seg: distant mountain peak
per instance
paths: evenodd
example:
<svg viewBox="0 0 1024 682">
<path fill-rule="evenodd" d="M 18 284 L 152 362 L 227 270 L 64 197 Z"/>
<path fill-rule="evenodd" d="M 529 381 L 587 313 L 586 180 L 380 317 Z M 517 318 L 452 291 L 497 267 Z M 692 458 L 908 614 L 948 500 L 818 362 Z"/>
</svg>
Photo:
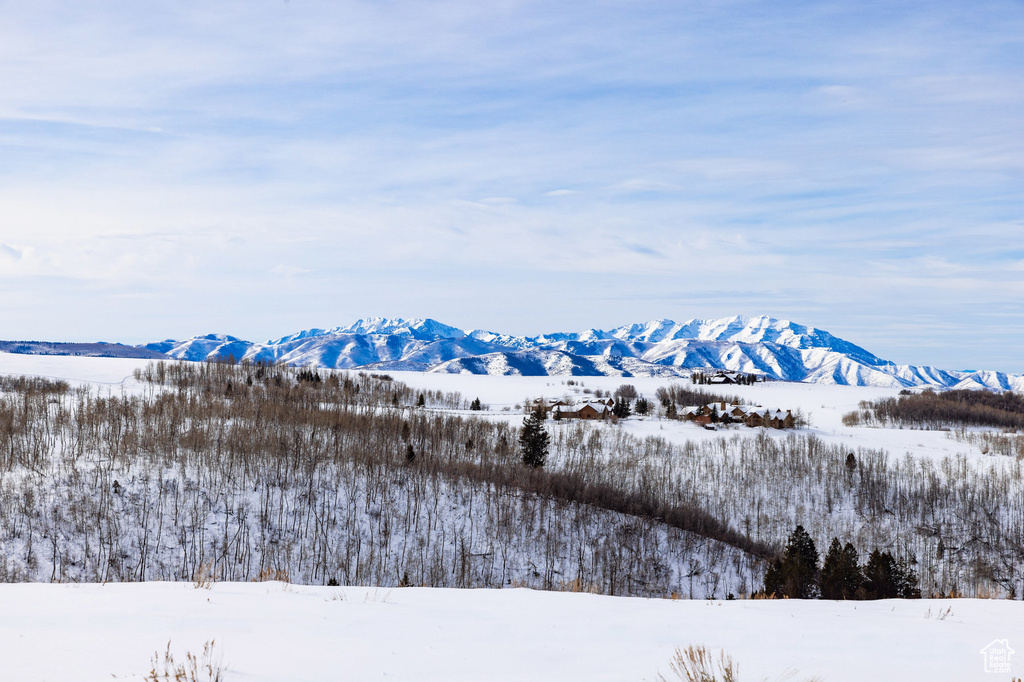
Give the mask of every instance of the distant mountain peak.
<svg viewBox="0 0 1024 682">
<path fill-rule="evenodd" d="M 465 331 L 442 323 L 430 318 L 394 318 L 370 317 L 360 319 L 346 327 L 340 327 L 332 331 L 340 333 L 361 334 L 376 334 L 381 335 L 392 334 L 431 335 L 441 338 L 460 338 L 467 335 Z"/>
<path fill-rule="evenodd" d="M 528 338 L 476 329 L 465 331 L 430 318 L 366 317 L 346 326 L 329 329 L 313 328 L 261 344 L 219 334 L 148 344 L 145 348 L 178 359 L 199 360 L 233 357 L 237 360 L 273 362 L 344 369 L 362 367 L 389 370 L 412 369 L 447 372 L 688 377 L 692 369 L 740 371 L 782 380 L 899 387 L 910 386 L 1024 388 L 1024 378 L 993 372 L 962 372 L 893 364 L 852 343 L 823 330 L 768 316 L 739 316 L 678 322 L 665 318 L 621 326 L 610 330 L 590 329 L 579 332 L 556 332 Z"/>
</svg>

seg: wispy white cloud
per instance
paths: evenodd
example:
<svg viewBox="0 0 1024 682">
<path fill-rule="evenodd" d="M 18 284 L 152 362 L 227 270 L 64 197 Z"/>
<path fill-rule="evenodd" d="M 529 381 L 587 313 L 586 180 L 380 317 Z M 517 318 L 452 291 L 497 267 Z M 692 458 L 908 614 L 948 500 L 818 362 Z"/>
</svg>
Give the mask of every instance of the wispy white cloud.
<svg viewBox="0 0 1024 682">
<path fill-rule="evenodd" d="M 11 262 L 17 262 L 22 260 L 23 252 L 19 249 L 7 244 L 0 243 L 0 256 Z"/>
</svg>

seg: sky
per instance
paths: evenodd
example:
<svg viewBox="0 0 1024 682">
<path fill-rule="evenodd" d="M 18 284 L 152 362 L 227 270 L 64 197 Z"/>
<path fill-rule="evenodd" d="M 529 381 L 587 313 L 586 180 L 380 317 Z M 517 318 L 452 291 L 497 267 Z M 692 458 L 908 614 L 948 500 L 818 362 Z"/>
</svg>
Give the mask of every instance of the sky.
<svg viewBox="0 0 1024 682">
<path fill-rule="evenodd" d="M 217 332 L 260 341 L 308 328 L 344 325 L 366 316 L 432 317 L 458 327 L 524 334 L 614 327 L 633 322 L 765 314 L 828 330 L 894 362 L 1024 372 L 1024 6 L 1023 2 L 772 2 L 720 0 L 689 2 L 348 1 L 0 2 L 0 339 L 145 342 Z"/>
</svg>

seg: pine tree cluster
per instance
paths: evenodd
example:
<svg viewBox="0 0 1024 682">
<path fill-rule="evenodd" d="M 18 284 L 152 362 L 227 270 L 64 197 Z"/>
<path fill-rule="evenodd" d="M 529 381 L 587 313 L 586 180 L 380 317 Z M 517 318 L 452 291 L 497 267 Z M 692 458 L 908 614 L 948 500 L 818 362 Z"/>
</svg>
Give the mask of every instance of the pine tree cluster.
<svg viewBox="0 0 1024 682">
<path fill-rule="evenodd" d="M 861 568 L 856 548 L 849 542 L 843 545 L 834 537 L 820 569 L 818 565 L 819 555 L 812 539 L 802 526 L 798 525 L 790 536 L 783 556 L 772 563 L 765 576 L 763 595 L 779 597 L 807 599 L 818 598 L 838 600 L 865 600 L 895 598 L 921 598 L 916 574 L 906 561 L 895 559 L 890 552 L 876 549 L 869 555 L 867 564 Z"/>
<path fill-rule="evenodd" d="M 629 417 L 631 413 L 630 402 L 626 399 L 616 399 L 612 408 L 612 414 L 619 419 L 623 419 Z"/>
</svg>

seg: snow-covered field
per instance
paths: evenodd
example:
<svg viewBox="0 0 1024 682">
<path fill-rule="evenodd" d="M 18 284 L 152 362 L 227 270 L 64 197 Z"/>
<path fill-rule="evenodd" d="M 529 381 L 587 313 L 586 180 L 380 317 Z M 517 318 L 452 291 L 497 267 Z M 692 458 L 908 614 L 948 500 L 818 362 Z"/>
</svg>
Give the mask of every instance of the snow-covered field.
<svg viewBox="0 0 1024 682">
<path fill-rule="evenodd" d="M 706 391 L 739 396 L 748 402 L 770 408 L 800 410 L 808 417 L 811 431 L 828 443 L 842 444 L 853 450 L 859 447 L 885 449 L 897 457 L 906 454 L 937 459 L 958 454 L 980 458 L 988 466 L 995 458 L 983 457 L 978 447 L 951 439 L 948 432 L 843 426 L 841 419 L 843 415 L 857 408 L 859 402 L 898 395 L 898 389 L 873 387 L 776 382 L 743 386 L 704 386 Z M 577 391 L 583 389 L 613 391 L 622 384 L 630 384 L 653 401 L 656 389 L 675 382 L 690 387 L 689 380 L 660 378 L 582 377 L 575 378 L 438 374 L 415 372 L 388 372 L 393 378 L 415 388 L 459 392 L 469 401 L 478 396 L 491 410 L 469 414 L 519 424 L 523 418 L 520 407 L 526 399 L 541 397 L 585 396 Z M 143 368 L 151 361 L 136 359 L 41 356 L 0 353 L 0 374 L 18 375 L 23 374 L 67 379 L 73 384 L 92 384 L 131 391 L 137 384 L 131 377 L 134 368 Z M 754 431 L 738 425 L 729 430 L 713 432 L 688 423 L 633 418 L 621 425 L 636 436 L 657 435 L 674 442 L 708 440 L 736 434 L 751 435 Z M 785 437 L 785 432 L 768 432 L 775 437 Z M 576 381 L 576 386 L 567 385 L 568 380 Z"/>
<path fill-rule="evenodd" d="M 656 389 L 673 384 L 741 398 L 746 402 L 776 409 L 801 410 L 810 422 L 810 431 L 826 442 L 840 444 L 853 450 L 859 448 L 885 449 L 895 456 L 911 455 L 937 459 L 958 454 L 981 458 L 986 465 L 992 463 L 993 457 L 983 457 L 977 447 L 951 439 L 947 431 L 930 431 L 843 426 L 842 416 L 856 409 L 860 401 L 897 396 L 899 389 L 873 387 L 777 382 L 760 383 L 748 386 L 733 385 L 693 387 L 688 380 L 659 378 L 581 377 L 576 378 L 431 374 L 415 372 L 388 372 L 397 380 L 416 388 L 461 392 L 469 401 L 478 396 L 491 410 L 482 414 L 489 418 L 503 418 L 517 424 L 522 422 L 522 411 L 515 408 L 527 399 L 540 397 L 557 398 L 564 396 L 587 397 L 573 389 L 613 391 L 622 384 L 630 384 L 654 403 Z M 739 425 L 717 431 L 710 431 L 689 423 L 652 418 L 640 419 L 635 417 L 621 423 L 622 428 L 638 436 L 657 435 L 673 442 L 711 440 L 731 435 L 750 436 L 756 431 Z M 784 439 L 787 432 L 768 430 L 769 435 Z M 576 386 L 567 385 L 567 380 L 576 381 Z"/>
<path fill-rule="evenodd" d="M 95 384 L 113 386 L 127 384 L 132 382 L 131 376 L 134 369 L 143 368 L 151 361 L 142 359 L 37 355 L 6 353 L 0 352 L 0 374 L 40 376 L 51 379 L 64 379 L 74 384 Z"/>
<path fill-rule="evenodd" d="M 1024 602 L 999 600 L 933 600 L 835 603 L 823 601 L 694 601 L 628 598 L 517 589 L 491 590 L 332 588 L 265 583 L 215 583 L 211 589 L 197 589 L 191 582 L 94 585 L 0 584 L 0 680 L 77 680 L 144 679 L 154 654 L 169 642 L 178 660 L 212 638 L 228 667 L 227 680 L 655 680 L 660 673 L 671 679 L 668 663 L 674 648 L 697 644 L 727 651 L 739 665 L 741 680 L 779 679 L 788 671 L 798 671 L 792 680 L 1010 680 L 1011 674 L 985 674 L 981 649 L 995 640 L 1007 640 L 1010 648 L 1024 646 Z M 721 387 L 716 390 L 770 407 L 803 411 L 821 440 L 933 460 L 960 453 L 980 467 L 1005 459 L 982 454 L 976 447 L 948 438 L 946 432 L 843 427 L 841 417 L 862 401 L 896 394 L 892 389 L 776 383 Z M 523 414 L 514 408 L 526 398 L 563 396 L 576 388 L 555 377 L 504 377 L 391 372 L 392 376 L 416 388 L 459 392 L 468 400 L 478 396 L 491 410 L 473 415 L 520 424 Z M 0 374 L 30 374 L 101 386 L 112 391 L 140 389 L 130 374 L 146 360 L 14 355 L 0 353 Z M 756 434 L 742 427 L 714 433 L 689 424 L 650 418 L 625 420 L 618 427 L 639 435 L 658 435 L 675 442 Z M 650 399 L 666 379 L 577 378 L 584 388 L 610 390 L 629 382 Z"/>
<path fill-rule="evenodd" d="M 788 671 L 798 671 L 792 680 L 820 679 L 832 682 L 1010 680 L 1010 674 L 985 674 L 981 650 L 994 640 L 1007 639 L 1011 648 L 1024 646 L 1024 602 L 951 600 L 849 602 L 648 600 L 526 590 L 484 590 L 337 588 L 293 586 L 280 583 L 214 584 L 211 589 L 197 589 L 192 584 L 148 583 L 97 585 L 0 585 L 0 659 L 2 680 L 43 681 L 142 680 L 156 651 L 163 652 L 169 640 L 177 661 L 212 638 L 227 667 L 226 681 L 416 680 L 421 681 L 654 681 L 659 673 L 673 680 L 667 664 L 675 648 L 694 644 L 727 651 L 739 666 L 740 680 L 778 680 Z"/>
</svg>

